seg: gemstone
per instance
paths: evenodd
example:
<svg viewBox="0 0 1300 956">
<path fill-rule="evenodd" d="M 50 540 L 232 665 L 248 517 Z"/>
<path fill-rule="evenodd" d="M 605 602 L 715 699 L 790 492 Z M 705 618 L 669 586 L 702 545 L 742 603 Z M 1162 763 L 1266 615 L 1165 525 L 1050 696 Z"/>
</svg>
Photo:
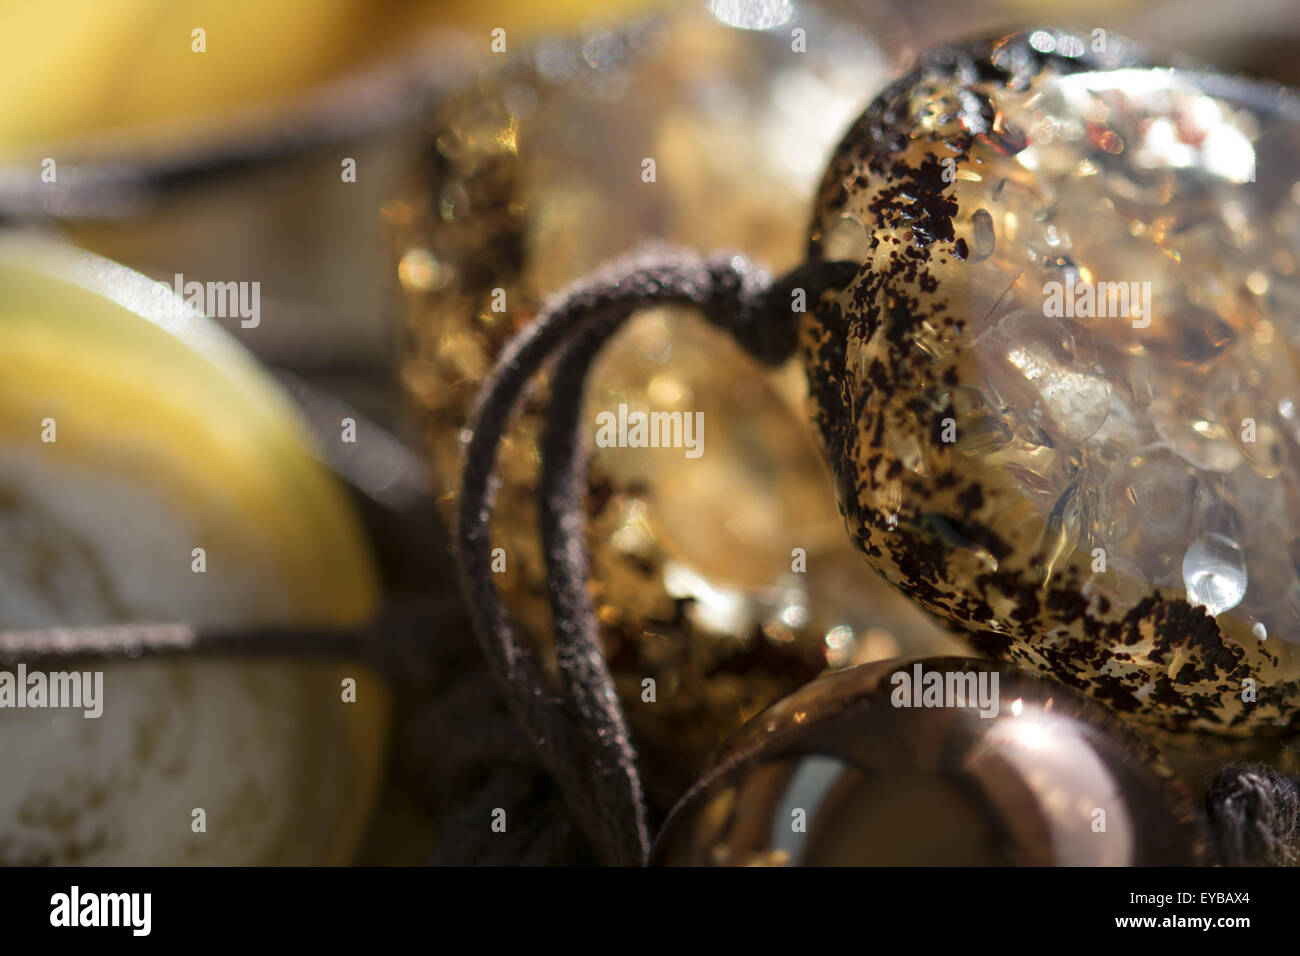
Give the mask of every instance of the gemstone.
<svg viewBox="0 0 1300 956">
<path fill-rule="evenodd" d="M 1034 678 L 1004 665 L 967 658 L 916 658 L 877 662 L 825 675 L 762 712 L 732 737 L 671 816 L 655 849 L 655 863 L 670 865 L 1186 865 L 1200 862 L 1205 849 L 1192 796 L 1149 746 L 1107 710 L 1055 682 Z M 957 693 L 937 706 L 914 707 L 915 679 L 927 685 L 935 675 L 945 685 L 979 687 L 968 700 Z"/>
<path fill-rule="evenodd" d="M 837 478 L 840 505 L 853 540 L 887 579 L 992 655 L 1086 690 L 1141 726 L 1170 736 L 1199 731 L 1242 738 L 1284 735 L 1300 707 L 1300 430 L 1297 426 L 1300 277 L 1295 264 L 1300 204 L 1293 159 L 1300 146 L 1300 106 L 1290 94 L 1198 70 L 1151 66 L 1114 35 L 1098 51 L 1090 37 L 1040 30 L 932 53 L 874 102 L 840 143 L 821 185 L 810 243 L 814 258 L 849 258 L 863 266 L 847 288 L 829 291 L 802 325 L 802 344 L 818 431 Z M 847 221 L 866 241 L 843 243 Z"/>
</svg>

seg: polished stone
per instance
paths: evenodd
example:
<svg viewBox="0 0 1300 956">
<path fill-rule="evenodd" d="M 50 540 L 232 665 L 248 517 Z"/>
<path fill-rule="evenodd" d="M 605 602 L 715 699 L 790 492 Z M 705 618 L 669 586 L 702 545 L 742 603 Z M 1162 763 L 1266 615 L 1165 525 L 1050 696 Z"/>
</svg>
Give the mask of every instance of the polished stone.
<svg viewBox="0 0 1300 956">
<path fill-rule="evenodd" d="M 673 814 L 657 844 L 655 861 L 664 865 L 1187 865 L 1199 862 L 1204 851 L 1192 795 L 1144 743 L 1109 712 L 1052 681 L 1036 679 L 992 662 L 963 658 L 881 661 L 827 675 L 769 708 L 740 730 L 725 746 Z M 899 688 L 915 670 L 953 684 L 960 674 L 992 690 L 993 717 L 972 706 L 898 707 Z"/>
</svg>

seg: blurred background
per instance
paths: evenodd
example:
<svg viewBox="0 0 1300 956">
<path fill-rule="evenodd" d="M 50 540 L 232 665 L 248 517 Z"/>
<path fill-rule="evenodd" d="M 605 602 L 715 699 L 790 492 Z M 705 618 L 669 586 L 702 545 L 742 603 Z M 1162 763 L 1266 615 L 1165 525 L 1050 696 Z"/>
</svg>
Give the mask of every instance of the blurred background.
<svg viewBox="0 0 1300 956">
<path fill-rule="evenodd" d="M 833 143 L 887 81 L 933 44 L 1040 23 L 1121 32 L 1160 51 L 1279 82 L 1300 84 L 1300 12 L 1291 0 L 1098 0 L 1086 7 L 1062 0 L 765 0 L 556 2 L 351 0 L 0 2 L 0 223 L 37 273 L 60 255 L 30 237 L 104 257 L 155 281 L 260 282 L 261 322 L 246 328 L 238 316 L 212 318 L 257 361 L 256 377 L 295 396 L 308 447 L 344 477 L 363 544 L 304 537 L 304 550 L 352 549 L 377 578 L 361 619 L 404 601 L 432 602 L 447 651 L 422 658 L 418 639 L 384 681 L 388 717 L 373 717 L 354 754 L 321 779 L 319 765 L 265 770 L 257 799 L 232 791 L 231 814 L 254 814 L 360 773 L 374 780 L 320 814 L 356 834 L 318 853 L 273 827 L 231 858 L 160 842 L 148 856 L 127 852 L 128 836 L 104 813 L 99 838 L 28 838 L 32 803 L 74 785 L 86 806 L 142 799 L 148 778 L 87 767 L 75 751 L 26 743 L 58 772 L 0 785 L 0 851 L 19 862 L 457 862 L 456 819 L 503 760 L 537 775 L 517 738 L 479 751 L 464 742 L 507 724 L 468 640 L 441 529 L 454 506 L 462 432 L 471 400 L 501 345 L 553 293 L 603 260 L 652 240 L 742 250 L 778 270 L 802 256 L 811 195 Z M 828 478 L 804 423 L 802 373 L 794 367 L 767 374 L 691 316 L 651 313 L 634 323 L 601 361 L 590 400 L 699 408 L 730 426 L 710 431 L 716 454 L 689 475 L 646 457 L 593 460 L 593 584 L 608 652 L 643 755 L 654 818 L 661 819 L 720 740 L 764 706 L 826 669 L 903 654 L 953 652 L 955 639 L 876 581 L 845 540 Z M 513 560 L 501 588 L 531 639 L 545 649 L 549 629 L 532 508 L 540 405 L 529 406 L 504 449 L 498 532 Z M 331 450 L 320 437 L 346 415 L 366 424 L 356 449 Z M 528 777 L 515 788 L 541 821 L 558 810 L 546 783 Z M 51 605 L 46 620 L 0 620 L 0 627 L 107 623 Z M 57 347 L 66 380 L 88 342 L 70 328 Z M 336 571 L 293 566 L 284 575 L 303 575 L 306 607 Z M 789 575 L 791 545 L 805 547 L 823 572 L 798 581 Z M 31 378 L 13 388 L 64 402 L 67 381 Z M 636 707 L 645 674 L 671 693 L 656 711 Z M 58 314 L 64 303 L 51 289 L 45 304 L 12 296 L 5 308 Z M 172 694 L 167 705 L 197 714 L 203 681 Z M 255 624 L 267 615 L 232 598 L 222 612 Z M 20 543 L 12 523 L 0 525 L 12 573 Z M 562 836 L 536 860 L 575 858 Z M 644 157 L 657 159 L 658 181 L 648 190 L 640 176 Z M 319 720 L 305 702 L 284 734 Z M 124 622 L 163 612 L 126 606 L 114 613 Z M 172 612 L 206 624 L 198 599 Z M 112 299 L 115 280 L 99 275 L 95 294 Z M 499 288 L 511 305 L 502 315 L 488 305 Z M 793 30 L 804 30 L 807 49 L 792 57 Z M 122 563 L 110 540 L 99 565 Z"/>
<path fill-rule="evenodd" d="M 302 0 L 152 3 L 127 1 L 30 3 L 0 2 L 0 208 L 9 218 L 52 217 L 77 244 L 157 278 L 256 276 L 273 319 L 256 331 L 231 331 L 267 360 L 321 376 L 391 424 L 395 397 L 362 384 L 394 361 L 396 305 L 379 212 L 418 152 L 423 120 L 438 97 L 499 64 L 490 51 L 491 29 L 505 28 L 513 52 L 544 37 L 587 36 L 650 13 L 709 8 L 707 3 L 655 3 L 650 0 L 563 0 L 542 4 L 487 0 Z M 1284 82 L 1297 79 L 1295 44 L 1300 14 L 1289 0 L 1098 0 L 1084 8 L 1065 0 L 984 0 L 973 2 L 854 0 L 749 3 L 789 27 L 814 11 L 870 38 L 880 77 L 907 63 L 918 49 L 966 35 L 1039 21 L 1119 30 L 1159 48 Z M 35 189 L 40 160 L 50 155 L 61 163 L 58 191 Z M 339 156 L 357 158 L 360 173 L 353 188 L 337 189 Z M 193 29 L 206 30 L 206 53 L 191 52 Z M 838 134 L 824 127 L 820 139 L 803 143 L 810 154 Z M 806 188 L 820 172 L 810 162 L 803 171 Z M 863 52 L 836 39 L 848 57 Z M 748 4 L 718 0 L 719 11 Z M 856 108 L 875 92 L 863 85 Z"/>
</svg>

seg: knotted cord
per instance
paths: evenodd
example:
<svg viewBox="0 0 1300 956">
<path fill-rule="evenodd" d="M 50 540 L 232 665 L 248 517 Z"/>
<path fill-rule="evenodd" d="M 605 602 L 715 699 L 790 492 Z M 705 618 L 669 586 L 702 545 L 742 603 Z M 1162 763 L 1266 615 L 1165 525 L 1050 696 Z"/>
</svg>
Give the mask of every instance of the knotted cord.
<svg viewBox="0 0 1300 956">
<path fill-rule="evenodd" d="M 776 282 L 739 254 L 703 258 L 684 251 L 640 255 L 615 263 L 583 279 L 553 301 L 506 346 L 482 388 L 472 417 L 464 467 L 455 543 L 460 558 L 462 588 L 489 665 L 505 689 L 512 706 L 560 786 L 570 810 L 594 844 L 602 862 L 626 865 L 643 864 L 650 847 L 645 802 L 633 744 L 599 640 L 599 627 L 587 588 L 589 559 L 583 534 L 582 496 L 585 491 L 587 462 L 579 422 L 586 376 L 602 345 L 635 313 L 648 307 L 693 306 L 762 362 L 775 365 L 793 356 L 798 340 L 792 293 L 803 288 L 806 302 L 834 284 L 845 285 L 858 267 L 845 263 L 807 263 Z M 519 639 L 497 591 L 491 568 L 490 519 L 497 448 L 530 380 L 550 361 L 557 358 L 543 447 L 540 518 L 561 688 L 551 692 L 532 651 Z"/>
</svg>

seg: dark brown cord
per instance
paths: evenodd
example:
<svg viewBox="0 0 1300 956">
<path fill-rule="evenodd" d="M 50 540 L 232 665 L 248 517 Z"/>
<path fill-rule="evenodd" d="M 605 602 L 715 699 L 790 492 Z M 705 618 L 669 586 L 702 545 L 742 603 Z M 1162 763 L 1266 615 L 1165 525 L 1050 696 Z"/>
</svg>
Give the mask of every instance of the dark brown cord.
<svg viewBox="0 0 1300 956">
<path fill-rule="evenodd" d="M 184 656 L 237 656 L 242 654 L 308 656 L 362 656 L 362 648 L 368 643 L 369 631 L 330 628 L 278 627 L 231 629 L 207 629 L 179 623 L 141 623 L 134 624 L 0 631 L 0 666 L 14 666 L 18 664 L 57 666 L 60 662 L 77 661 L 109 662 L 125 659 Z"/>
<path fill-rule="evenodd" d="M 794 355 L 797 333 L 792 290 L 804 287 L 809 302 L 823 289 L 847 282 L 857 268 L 845 263 L 807 264 L 776 283 L 738 254 L 703 258 L 681 251 L 644 255 L 617 262 L 584 279 L 554 301 L 504 349 L 482 389 L 471 422 L 455 536 L 463 589 L 484 651 L 519 718 L 558 781 L 574 817 L 594 843 L 602 862 L 626 865 L 643 864 L 649 847 L 645 805 L 634 748 L 599 641 L 599 629 L 586 587 L 588 568 L 581 502 L 586 489 L 586 459 L 578 426 L 586 375 L 601 346 L 638 310 L 663 305 L 694 306 L 762 361 L 774 365 Z M 561 356 L 552 382 L 549 424 L 544 438 L 540 512 L 561 688 L 551 692 L 532 651 L 518 638 L 497 592 L 491 569 L 490 517 L 497 447 L 534 374 L 557 355 Z"/>
<path fill-rule="evenodd" d="M 361 627 L 314 626 L 293 624 L 260 626 L 212 627 L 170 622 L 117 624 L 0 630 L 0 667 L 13 667 L 22 662 L 30 667 L 54 668 L 78 662 L 110 663 L 143 659 L 176 657 L 197 658 L 282 657 L 359 660 L 387 676 L 412 668 L 412 655 L 422 650 L 428 658 L 429 634 L 466 626 L 458 598 L 451 594 L 389 601 L 374 619 Z"/>
</svg>

